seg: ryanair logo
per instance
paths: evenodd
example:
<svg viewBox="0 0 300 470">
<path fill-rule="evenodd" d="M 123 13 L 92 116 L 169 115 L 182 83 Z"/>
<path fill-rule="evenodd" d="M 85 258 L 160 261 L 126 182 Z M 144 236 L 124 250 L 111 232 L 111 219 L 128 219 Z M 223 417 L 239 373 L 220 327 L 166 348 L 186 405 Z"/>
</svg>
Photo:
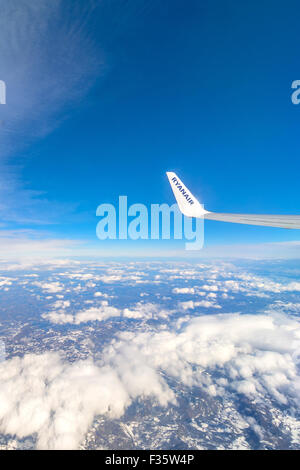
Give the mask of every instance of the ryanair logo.
<svg viewBox="0 0 300 470">
<path fill-rule="evenodd" d="M 175 185 L 175 186 L 179 191 L 186 199 L 189 204 L 194 204 L 194 202 L 190 196 L 183 187 L 178 181 L 175 176 L 174 178 L 173 176 L 172 181 Z"/>
</svg>

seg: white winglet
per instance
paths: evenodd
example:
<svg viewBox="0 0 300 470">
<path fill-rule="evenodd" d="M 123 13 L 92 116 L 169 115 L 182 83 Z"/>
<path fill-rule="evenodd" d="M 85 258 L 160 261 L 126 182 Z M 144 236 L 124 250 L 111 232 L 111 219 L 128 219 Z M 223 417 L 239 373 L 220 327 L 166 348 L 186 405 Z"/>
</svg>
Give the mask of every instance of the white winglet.
<svg viewBox="0 0 300 470">
<path fill-rule="evenodd" d="M 255 214 L 237 214 L 217 213 L 204 210 L 203 206 L 198 201 L 182 182 L 174 172 L 166 172 L 180 210 L 185 216 L 203 218 L 210 220 L 235 223 L 251 225 L 266 226 L 293 229 L 300 229 L 300 215 L 277 215 Z"/>
<path fill-rule="evenodd" d="M 193 195 L 182 182 L 177 175 L 173 172 L 166 172 L 167 176 L 180 210 L 185 216 L 192 217 L 201 217 L 205 214 L 208 213 Z"/>
</svg>

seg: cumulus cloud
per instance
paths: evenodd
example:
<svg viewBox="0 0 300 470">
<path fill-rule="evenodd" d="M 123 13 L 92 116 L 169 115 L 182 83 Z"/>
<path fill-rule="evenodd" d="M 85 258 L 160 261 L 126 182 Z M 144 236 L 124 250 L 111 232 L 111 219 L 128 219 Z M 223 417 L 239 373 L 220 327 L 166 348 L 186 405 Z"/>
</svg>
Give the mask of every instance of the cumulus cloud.
<svg viewBox="0 0 300 470">
<path fill-rule="evenodd" d="M 55 309 L 63 309 L 69 307 L 70 307 L 70 301 L 68 300 L 57 300 L 57 301 L 53 303 L 52 308 Z"/>
<path fill-rule="evenodd" d="M 60 275 L 66 277 L 70 279 L 77 279 L 85 281 L 89 279 L 95 281 L 99 281 L 105 284 L 133 281 L 134 283 L 145 282 L 147 281 L 140 279 L 145 274 L 140 272 L 129 274 L 127 269 L 121 268 L 123 269 L 117 269 L 113 270 L 108 268 L 104 273 L 100 274 L 95 274 L 78 272 L 72 273 L 60 273 Z"/>
<path fill-rule="evenodd" d="M 180 309 L 186 310 L 190 309 L 194 309 L 198 307 L 211 308 L 219 309 L 222 307 L 221 306 L 215 303 L 208 300 L 197 301 L 189 300 L 190 301 L 180 302 L 179 301 L 179 305 Z"/>
<path fill-rule="evenodd" d="M 44 282 L 36 281 L 32 283 L 34 284 L 32 285 L 39 287 L 46 292 L 51 293 L 61 292 L 64 288 L 63 285 L 58 282 Z"/>
<path fill-rule="evenodd" d="M 69 313 L 65 313 L 65 311 L 52 311 L 46 314 L 42 314 L 42 318 L 51 322 L 52 323 L 61 325 L 63 324 L 70 323 L 70 324 L 74 323 L 74 317 L 73 315 Z"/>
<path fill-rule="evenodd" d="M 203 285 L 202 284 L 201 289 L 208 291 L 212 291 L 215 292 L 219 290 L 218 286 L 216 284 L 213 284 L 209 285 Z"/>
<path fill-rule="evenodd" d="M 187 287 L 183 288 L 173 288 L 172 292 L 176 294 L 193 294 L 195 293 L 195 289 L 190 287 Z"/>
<path fill-rule="evenodd" d="M 246 273 L 238 275 L 238 279 L 234 280 L 226 280 L 220 283 L 220 280 L 218 283 L 217 290 L 222 284 L 226 290 L 230 290 L 234 292 L 249 292 L 260 297 L 261 296 L 265 296 L 267 292 L 275 293 L 290 292 L 300 292 L 300 282 L 292 282 L 284 284 L 260 277 L 256 276 L 252 276 Z"/>
<path fill-rule="evenodd" d="M 107 300 L 103 300 L 95 306 L 72 313 L 67 313 L 69 312 L 65 309 L 70 306 L 70 302 L 66 301 L 64 302 L 58 301 L 51 305 L 52 309 L 50 312 L 42 314 L 42 318 L 43 318 L 53 323 L 60 324 L 64 324 L 68 323 L 77 325 L 84 323 L 95 321 L 104 321 L 110 318 L 117 317 L 148 320 L 151 319 L 159 319 L 166 318 L 174 312 L 171 310 L 165 310 L 159 305 L 152 303 L 145 303 L 139 302 L 131 308 L 126 308 L 122 309 L 111 306 Z"/>
<path fill-rule="evenodd" d="M 176 287 L 171 291 L 174 293 L 205 295 L 212 298 L 220 293 L 222 295 L 228 292 L 244 294 L 248 296 L 253 296 L 263 298 L 269 298 L 271 294 L 290 293 L 294 292 L 296 293 L 300 291 L 300 282 L 296 281 L 288 282 L 279 282 L 266 277 L 256 275 L 251 272 L 243 271 L 229 264 L 221 263 L 217 270 L 214 266 L 206 266 L 206 269 L 200 268 L 197 274 L 194 278 L 203 281 L 203 285 L 192 287 Z M 189 275 L 185 277 L 184 270 L 181 274 L 181 279 L 189 279 Z"/>
<path fill-rule="evenodd" d="M 176 406 L 176 383 L 189 387 L 199 387 L 203 393 L 217 398 L 218 403 L 231 403 L 241 395 L 249 398 L 252 403 L 268 403 L 272 408 L 287 410 L 286 423 L 292 422 L 291 429 L 296 427 L 293 411 L 300 406 L 300 322 L 298 317 L 300 304 L 293 293 L 285 303 L 281 292 L 297 293 L 298 285 L 294 282 L 277 282 L 229 267 L 209 267 L 200 274 L 194 287 L 196 296 L 190 292 L 192 300 L 179 302 L 177 310 L 169 310 L 156 303 L 139 302 L 122 309 L 112 305 L 105 300 L 105 285 L 94 294 L 93 289 L 89 306 L 81 303 L 76 311 L 76 299 L 66 300 L 56 295 L 57 288 L 77 284 L 76 279 L 84 286 L 92 280 L 99 283 L 104 275 L 126 277 L 126 269 L 122 266 L 111 268 L 101 264 L 98 272 L 84 272 L 84 266 L 67 264 L 66 272 L 56 270 L 60 263 L 48 265 L 51 272 L 49 278 L 37 281 L 35 275 L 32 280 L 26 275 L 26 281 L 38 286 L 45 292 L 55 294 L 47 312 L 42 317 L 52 323 L 77 325 L 114 318 L 138 320 L 169 320 L 157 323 L 150 322 L 143 328 L 136 328 L 136 323 L 123 321 L 123 325 L 133 326 L 133 331 L 118 333 L 112 329 L 114 336 L 103 350 L 97 351 L 97 362 L 90 360 L 69 363 L 58 354 L 26 355 L 8 360 L 0 371 L 0 432 L 23 438 L 29 435 L 37 435 L 37 448 L 78 448 L 94 418 L 99 414 L 119 418 L 135 398 L 153 397 L 161 406 Z M 229 298 L 228 293 L 263 294 L 265 290 L 272 295 L 272 301 L 263 315 L 220 314 L 216 309 L 213 315 L 201 315 L 201 308 L 219 309 L 216 299 Z M 260 436 L 260 424 L 246 417 L 244 427 L 250 426 Z M 69 283 L 56 281 L 60 276 L 70 278 Z M 205 288 L 199 293 L 198 281 L 200 277 Z M 158 293 L 150 289 L 149 300 Z M 109 290 L 116 294 L 115 286 L 109 286 Z M 0 282 L 10 279 L 2 276 Z M 78 334 L 79 329 L 70 328 Z M 180 275 L 185 272 L 181 266 Z M 166 280 L 170 273 L 166 272 Z"/>
<path fill-rule="evenodd" d="M 298 302 L 289 302 L 277 301 L 273 303 L 268 305 L 267 309 L 268 313 L 281 312 L 283 312 L 287 314 L 298 315 L 300 314 L 300 303 Z"/>
<path fill-rule="evenodd" d="M 212 395 L 222 395 L 230 389 L 253 398 L 264 397 L 266 393 L 281 403 L 287 403 L 290 398 L 299 402 L 300 380 L 297 370 L 297 358 L 300 351 L 300 323 L 283 315 L 271 316 L 261 315 L 219 314 L 217 315 L 203 316 L 189 320 L 182 330 L 174 331 L 170 330 L 157 333 L 124 333 L 119 335 L 119 341 L 110 346 L 106 353 L 112 360 L 121 355 L 125 361 L 131 361 L 131 357 L 142 357 L 146 364 L 162 370 L 167 374 L 176 377 L 189 386 L 195 385 L 202 386 Z M 224 378 L 223 382 L 213 378 L 213 372 L 217 372 Z M 210 374 L 203 374 L 205 370 Z"/>
<path fill-rule="evenodd" d="M 64 362 L 56 353 L 46 353 L 42 355 L 29 354 L 21 358 L 17 357 L 0 364 L 0 431 L 5 434 L 16 435 L 19 439 L 33 434 L 37 434 L 37 449 L 77 449 L 80 443 L 96 415 L 107 415 L 112 418 L 118 418 L 123 414 L 126 407 L 138 396 L 153 397 L 163 406 L 175 398 L 164 382 L 153 370 L 146 367 L 136 359 L 130 364 L 124 364 L 122 370 L 114 369 L 107 365 L 101 367 L 88 360 L 78 362 L 71 364 Z"/>
<path fill-rule="evenodd" d="M 106 294 L 108 293 L 104 293 L 102 292 L 98 291 L 94 293 L 94 297 L 110 298 L 114 297 L 113 296 Z"/>
<path fill-rule="evenodd" d="M 110 306 L 107 301 L 101 301 L 99 305 L 95 307 L 90 307 L 90 308 L 81 310 L 73 314 L 66 312 L 66 308 L 70 306 L 70 301 L 56 301 L 52 306 L 53 310 L 48 313 L 43 314 L 41 317 L 53 323 L 59 324 L 63 324 L 68 323 L 78 325 L 82 323 L 86 323 L 92 321 L 104 321 L 108 319 L 108 318 L 120 316 L 123 310 Z"/>
<path fill-rule="evenodd" d="M 93 307 L 80 311 L 75 315 L 74 319 L 74 323 L 77 324 L 83 323 L 91 321 L 103 321 L 109 318 L 114 317 L 120 316 L 121 310 L 115 307 L 110 306 L 107 301 L 102 301 L 100 307 Z"/>
<path fill-rule="evenodd" d="M 175 311 L 171 310 L 167 310 L 161 307 L 160 305 L 149 302 L 145 303 L 139 301 L 136 305 L 131 308 L 125 308 L 123 311 L 123 316 L 128 318 L 137 319 L 143 319 L 147 320 L 152 319 L 159 319 L 168 318 Z"/>
<path fill-rule="evenodd" d="M 281 404 L 299 406 L 300 379 L 298 369 L 300 346 L 300 322 L 283 314 L 261 315 L 218 314 L 187 319 L 178 326 L 171 326 L 162 330 L 120 332 L 103 350 L 99 362 L 95 363 L 91 359 L 70 364 L 57 354 L 47 353 L 40 355 L 29 354 L 8 360 L 0 365 L 0 432 L 21 438 L 35 434 L 37 438 L 37 448 L 44 449 L 77 448 L 97 414 L 116 418 L 121 417 L 127 407 L 137 398 L 151 397 L 163 407 L 177 404 L 175 393 L 164 378 L 174 378 L 187 387 L 198 387 L 211 396 L 229 397 L 233 394 L 244 394 L 253 401 L 265 402 L 267 398 Z M 254 428 L 258 423 L 250 422 L 245 425 Z"/>
<path fill-rule="evenodd" d="M 8 287 L 6 286 L 11 286 L 12 284 L 12 279 L 10 278 L 5 277 L 1 276 L 0 277 L 0 289 L 8 290 L 7 289 Z"/>
</svg>

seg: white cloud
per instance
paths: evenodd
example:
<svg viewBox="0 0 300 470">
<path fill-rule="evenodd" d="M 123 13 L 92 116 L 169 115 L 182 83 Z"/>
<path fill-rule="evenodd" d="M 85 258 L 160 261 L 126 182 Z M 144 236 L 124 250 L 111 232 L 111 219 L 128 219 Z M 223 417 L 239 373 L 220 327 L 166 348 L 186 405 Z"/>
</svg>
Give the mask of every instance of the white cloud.
<svg viewBox="0 0 300 470">
<path fill-rule="evenodd" d="M 44 314 L 42 314 L 42 318 L 51 322 L 51 323 L 58 324 L 74 323 L 74 318 L 73 314 L 68 313 L 64 313 L 66 312 L 62 310 L 57 312 L 56 311 L 52 311 L 48 313 Z"/>
<path fill-rule="evenodd" d="M 63 261 L 66 264 L 71 264 L 71 260 L 64 259 L 51 260 L 52 257 L 63 257 L 70 256 L 76 248 L 79 242 L 65 239 L 45 238 L 43 234 L 36 232 L 35 237 L 39 237 L 40 239 L 31 238 L 21 232 L 20 234 L 12 233 L 9 237 L 6 232 L 0 231 L 0 260 L 3 264 L 3 268 L 5 269 L 4 261 L 15 260 L 18 262 L 12 265 L 7 264 L 6 270 L 23 269 L 27 267 L 47 265 L 53 264 L 57 261 L 57 265 L 63 265 Z"/>
<path fill-rule="evenodd" d="M 61 276 L 62 276 L 66 277 L 70 279 L 78 279 L 84 281 L 92 280 L 94 279 L 98 280 L 102 278 L 98 275 L 96 275 L 89 273 L 78 272 L 72 273 L 62 273 L 64 272 L 58 274 Z"/>
<path fill-rule="evenodd" d="M 80 311 L 75 315 L 74 319 L 74 323 L 77 324 L 83 323 L 91 321 L 103 321 L 109 318 L 121 316 L 121 310 L 117 308 L 108 305 L 108 301 L 102 301 L 100 307 L 93 307 Z"/>
<path fill-rule="evenodd" d="M 218 286 L 216 284 L 213 284 L 209 285 L 202 285 L 201 288 L 202 289 L 206 291 L 211 291 L 215 292 L 219 290 Z"/>
<path fill-rule="evenodd" d="M 219 309 L 222 307 L 221 306 L 213 302 L 207 300 L 197 301 L 189 300 L 191 301 L 179 302 L 179 307 L 184 310 L 193 309 L 198 308 L 196 307 L 212 308 Z"/>
<path fill-rule="evenodd" d="M 35 285 L 45 291 L 51 293 L 61 292 L 64 288 L 62 284 L 58 282 L 44 282 L 36 281 L 32 284 Z"/>
<path fill-rule="evenodd" d="M 283 315 L 272 316 L 257 315 L 220 314 L 200 317 L 188 321 L 183 330 L 175 331 L 165 331 L 158 333 L 125 333 L 119 335 L 120 340 L 111 345 L 106 354 L 114 362 L 116 357 L 121 356 L 125 362 L 130 362 L 132 357 L 142 357 L 144 362 L 153 368 L 162 370 L 168 375 L 176 377 L 188 386 L 195 385 L 201 386 L 212 395 L 222 395 L 229 390 L 248 395 L 253 399 L 263 400 L 266 393 L 281 403 L 287 403 L 291 399 L 299 403 L 300 381 L 297 370 L 297 358 L 300 351 L 300 323 Z M 228 380 L 228 386 L 222 384 L 213 378 L 214 370 Z M 209 374 L 202 374 L 205 369 Z"/>
<path fill-rule="evenodd" d="M 291 314 L 298 315 L 300 314 L 300 303 L 298 302 L 290 302 L 276 301 L 275 303 L 269 304 L 267 309 L 269 313 L 279 312 L 283 312 L 287 314 Z"/>
<path fill-rule="evenodd" d="M 259 297 L 263 296 L 267 296 L 266 292 L 276 293 L 289 292 L 300 292 L 300 282 L 291 282 L 285 284 L 273 281 L 269 279 L 256 276 L 252 276 L 246 273 L 244 273 L 236 276 L 240 278 L 238 279 L 234 280 L 230 279 L 223 282 L 217 281 L 216 291 L 219 287 L 221 290 L 224 285 L 225 290 L 230 290 L 234 292 L 248 292 Z"/>
<path fill-rule="evenodd" d="M 70 301 L 68 300 L 58 300 L 51 305 L 52 309 L 64 309 L 70 307 Z"/>
<path fill-rule="evenodd" d="M 136 319 L 142 319 L 146 320 L 153 319 L 159 319 L 166 318 L 175 312 L 172 310 L 167 310 L 158 305 L 159 304 L 138 302 L 133 307 L 121 309 L 109 305 L 108 300 L 103 300 L 95 306 L 79 311 L 73 314 L 68 313 L 65 309 L 71 305 L 68 301 L 62 302 L 57 302 L 51 306 L 53 308 L 50 312 L 42 314 L 42 318 L 43 318 L 53 323 L 60 324 L 69 323 L 79 325 L 79 324 L 94 321 L 104 321 L 110 318 L 117 317 L 122 317 Z"/>
<path fill-rule="evenodd" d="M 11 286 L 12 284 L 12 280 L 11 278 L 7 278 L 2 276 L 0 276 L 0 289 L 4 288 L 6 291 L 7 286 Z"/>
<path fill-rule="evenodd" d="M 94 417 L 100 414 L 115 418 L 120 417 L 135 398 L 153 397 L 162 406 L 176 405 L 176 397 L 163 377 L 177 378 L 186 387 L 199 387 L 212 396 L 230 397 L 235 393 L 243 394 L 255 401 L 265 402 L 268 397 L 280 404 L 299 406 L 300 380 L 298 369 L 300 346 L 300 321 L 282 314 L 261 315 L 218 314 L 189 319 L 183 324 L 159 331 L 127 332 L 119 333 L 103 351 L 100 364 L 94 363 L 90 360 L 68 363 L 54 353 L 38 355 L 30 354 L 8 360 L 0 365 L 0 432 L 21 438 L 36 433 L 38 449 L 78 448 Z M 253 428 L 258 435 L 261 429 L 254 420 L 244 425 Z"/>
<path fill-rule="evenodd" d="M 175 311 L 171 310 L 167 310 L 161 307 L 160 305 L 149 302 L 145 303 L 139 302 L 131 308 L 125 308 L 122 314 L 124 317 L 136 319 L 143 319 L 147 320 L 152 319 L 160 319 L 167 318 Z"/>
<path fill-rule="evenodd" d="M 195 293 L 195 289 L 194 288 L 186 287 L 184 288 L 173 288 L 172 292 L 176 294 L 193 294 Z"/>
<path fill-rule="evenodd" d="M 124 282 L 133 281 L 134 283 L 143 282 L 147 282 L 140 279 L 143 274 L 139 272 L 136 274 L 128 274 L 128 269 L 124 267 L 121 269 L 107 269 L 104 273 L 98 274 L 84 273 L 80 272 L 72 273 L 60 273 L 60 275 L 66 277 L 70 279 L 79 279 L 83 281 L 90 280 L 99 281 L 105 284 L 109 284 L 119 282 Z M 154 281 L 155 284 L 158 281 Z"/>
<path fill-rule="evenodd" d="M 37 449 L 77 449 L 80 443 L 96 415 L 105 414 L 113 418 L 118 418 L 123 414 L 126 407 L 138 396 L 153 397 L 162 405 L 174 400 L 173 394 L 168 388 L 164 382 L 153 370 L 146 367 L 137 358 L 130 364 L 123 364 L 119 370 L 114 370 L 107 365 L 100 367 L 88 360 L 70 364 L 62 361 L 56 353 L 46 353 L 42 355 L 27 354 L 22 358 L 17 357 L 0 364 L 0 431 L 5 434 L 16 435 L 19 439 L 37 433 Z"/>
<path fill-rule="evenodd" d="M 207 298 L 211 298 L 216 299 L 217 298 L 217 294 L 213 293 L 215 292 L 209 292 L 211 293 L 207 294 Z"/>
<path fill-rule="evenodd" d="M 100 297 L 107 298 L 111 298 L 113 297 L 107 294 L 108 293 L 103 293 L 99 291 L 98 291 L 94 293 L 94 297 Z"/>
<path fill-rule="evenodd" d="M 46 319 L 53 323 L 59 324 L 63 324 L 67 323 L 74 324 L 78 325 L 82 323 L 86 323 L 92 321 L 104 321 L 108 319 L 108 318 L 117 317 L 122 315 L 122 310 L 116 308 L 109 305 L 108 301 L 102 300 L 98 306 L 91 307 L 87 309 L 80 310 L 74 314 L 69 313 L 65 311 L 65 308 L 70 306 L 70 302 L 62 302 L 66 305 L 63 306 L 60 302 L 56 302 L 57 306 L 53 305 L 53 309 L 58 307 L 58 311 L 53 310 L 48 313 L 43 314 L 42 318 Z"/>
</svg>

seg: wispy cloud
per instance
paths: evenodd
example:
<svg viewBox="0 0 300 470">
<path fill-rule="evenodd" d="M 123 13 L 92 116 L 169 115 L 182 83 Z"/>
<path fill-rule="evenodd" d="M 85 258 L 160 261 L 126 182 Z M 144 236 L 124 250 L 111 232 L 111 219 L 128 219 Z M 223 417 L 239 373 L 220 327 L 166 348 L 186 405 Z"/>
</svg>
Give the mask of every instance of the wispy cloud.
<svg viewBox="0 0 300 470">
<path fill-rule="evenodd" d="M 7 89 L 7 104 L 0 107 L 0 170 L 1 174 L 0 185 L 0 213 L 2 220 L 11 220 L 19 222 L 41 223 L 41 214 L 45 209 L 53 214 L 59 209 L 57 204 L 50 203 L 38 193 L 24 188 L 18 177 L 19 171 L 8 158 L 22 149 L 36 138 L 42 137 L 53 130 L 66 116 L 68 111 L 87 93 L 96 78 L 103 69 L 102 53 L 96 47 L 91 36 L 89 25 L 95 2 L 88 0 L 84 2 L 67 2 L 60 0 L 13 0 L 9 2 L 0 0 L 0 79 L 5 81 Z M 53 219 L 50 214 L 49 221 Z"/>
<path fill-rule="evenodd" d="M 15 137 L 19 136 L 21 144 L 35 137 L 44 135 L 57 125 L 57 120 L 63 117 L 64 108 L 65 104 L 71 104 L 86 93 L 102 65 L 102 61 L 98 51 L 94 46 L 88 28 L 88 23 L 93 3 L 89 1 L 84 3 L 80 2 L 81 6 L 58 0 L 50 2 L 43 0 L 36 1 L 28 0 L 12 0 L 8 2 L 0 0 L 1 15 L 0 20 L 0 67 L 1 75 L 7 86 L 7 104 L 1 108 L 2 119 L 6 122 L 1 129 L 2 136 L 0 149 L 2 157 L 10 150 L 15 150 L 17 144 Z"/>
<path fill-rule="evenodd" d="M 73 251 L 78 242 L 68 239 L 61 239 L 53 237 L 45 237 L 43 233 L 27 230 L 21 230 L 20 233 L 6 231 L 0 232 L 0 260 L 17 260 L 23 262 L 28 262 L 32 263 L 34 258 L 35 260 L 43 258 L 44 260 L 53 258 L 70 256 L 75 251 Z"/>
</svg>

